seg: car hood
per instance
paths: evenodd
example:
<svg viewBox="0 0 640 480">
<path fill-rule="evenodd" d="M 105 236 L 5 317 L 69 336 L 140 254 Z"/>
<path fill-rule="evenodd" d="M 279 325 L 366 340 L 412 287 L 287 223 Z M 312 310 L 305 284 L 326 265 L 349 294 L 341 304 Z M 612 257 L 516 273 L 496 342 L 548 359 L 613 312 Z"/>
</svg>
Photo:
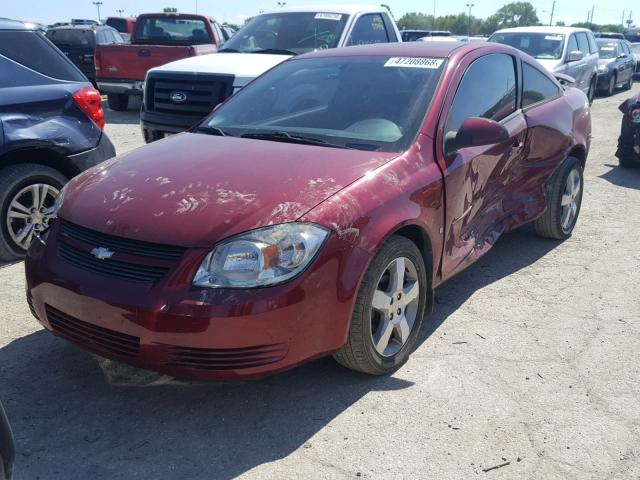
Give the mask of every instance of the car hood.
<svg viewBox="0 0 640 480">
<path fill-rule="evenodd" d="M 149 70 L 149 72 L 183 72 L 199 74 L 235 75 L 236 79 L 233 86 L 240 86 L 291 57 L 287 55 L 239 53 L 214 53 L 206 55 L 190 57 L 169 63 Z"/>
<path fill-rule="evenodd" d="M 220 240 L 234 234 L 268 225 L 294 221 L 314 207 L 366 173 L 395 158 L 398 154 L 343 149 L 188 133 L 184 133 L 148 145 L 94 167 L 71 181 L 60 214 L 62 219 L 105 233 L 140 240 L 186 247 L 208 247 Z"/>
</svg>

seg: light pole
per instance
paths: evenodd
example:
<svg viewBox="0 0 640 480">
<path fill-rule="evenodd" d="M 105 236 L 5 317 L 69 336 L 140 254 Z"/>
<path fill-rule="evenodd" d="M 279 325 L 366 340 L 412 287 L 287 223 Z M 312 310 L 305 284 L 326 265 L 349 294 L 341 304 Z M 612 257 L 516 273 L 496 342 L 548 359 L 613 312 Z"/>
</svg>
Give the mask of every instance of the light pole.
<svg viewBox="0 0 640 480">
<path fill-rule="evenodd" d="M 469 3 L 465 5 L 468 7 L 469 11 L 469 19 L 468 36 L 471 36 L 472 16 L 471 15 L 472 7 L 476 6 L 474 5 L 476 4 Z"/>
<path fill-rule="evenodd" d="M 124 10 L 125 9 L 116 9 L 116 11 L 118 14 L 118 16 L 122 17 Z"/>
<path fill-rule="evenodd" d="M 553 24 L 553 18 L 555 9 L 556 1 L 557 0 L 553 0 L 552 7 L 550 15 L 550 21 L 549 26 L 552 26 Z"/>
<path fill-rule="evenodd" d="M 100 6 L 104 3 L 101 1 L 95 1 L 91 2 L 97 7 L 98 19 L 99 24 L 101 22 L 100 11 Z"/>
<path fill-rule="evenodd" d="M 278 6 L 280 6 L 282 9 L 286 4 L 286 2 L 277 2 Z"/>
<path fill-rule="evenodd" d="M 433 0 L 433 7 L 432 26 L 432 31 L 435 30 L 436 26 L 436 16 L 435 18 L 436 12 L 436 0 Z"/>
</svg>

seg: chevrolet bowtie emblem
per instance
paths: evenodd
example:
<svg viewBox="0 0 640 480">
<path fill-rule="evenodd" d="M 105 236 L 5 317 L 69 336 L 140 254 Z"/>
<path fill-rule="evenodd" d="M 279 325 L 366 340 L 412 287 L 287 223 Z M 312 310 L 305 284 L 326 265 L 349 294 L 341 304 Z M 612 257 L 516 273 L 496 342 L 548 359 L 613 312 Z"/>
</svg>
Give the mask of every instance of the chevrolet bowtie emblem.
<svg viewBox="0 0 640 480">
<path fill-rule="evenodd" d="M 90 253 L 95 257 L 100 260 L 108 259 L 112 257 L 115 252 L 112 251 L 107 248 L 103 247 L 97 247 L 93 249 L 92 249 Z"/>
</svg>

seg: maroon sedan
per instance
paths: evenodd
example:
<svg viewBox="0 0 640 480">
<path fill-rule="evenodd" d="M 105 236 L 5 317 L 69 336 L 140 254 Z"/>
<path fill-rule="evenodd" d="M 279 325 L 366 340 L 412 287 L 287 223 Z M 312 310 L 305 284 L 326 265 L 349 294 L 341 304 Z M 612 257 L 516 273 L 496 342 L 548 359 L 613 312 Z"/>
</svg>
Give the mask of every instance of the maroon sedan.
<svg viewBox="0 0 640 480">
<path fill-rule="evenodd" d="M 103 356 L 179 376 L 220 378 L 254 377 L 287 369 L 314 358 L 332 354 L 342 365 L 370 374 L 386 374 L 402 366 L 415 346 L 422 319 L 431 308 L 434 288 L 483 256 L 502 233 L 531 222 L 540 235 L 563 240 L 571 235 L 579 213 L 583 188 L 583 171 L 591 136 L 589 101 L 580 90 L 563 87 L 533 59 L 506 45 L 433 42 L 346 48 L 299 56 L 276 67 L 231 98 L 193 131 L 168 138 L 107 162 L 73 179 L 57 198 L 58 221 L 32 247 L 26 260 L 27 294 L 32 311 L 46 329 Z"/>
</svg>

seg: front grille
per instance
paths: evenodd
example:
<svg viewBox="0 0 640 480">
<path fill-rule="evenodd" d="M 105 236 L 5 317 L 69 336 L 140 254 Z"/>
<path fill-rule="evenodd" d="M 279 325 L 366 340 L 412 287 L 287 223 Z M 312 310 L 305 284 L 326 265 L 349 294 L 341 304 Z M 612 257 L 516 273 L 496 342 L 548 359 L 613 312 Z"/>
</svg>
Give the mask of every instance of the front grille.
<svg viewBox="0 0 640 480">
<path fill-rule="evenodd" d="M 58 245 L 58 253 L 61 258 L 77 267 L 102 275 L 126 280 L 137 283 L 152 283 L 158 280 L 168 272 L 169 268 L 137 264 L 109 259 L 101 260 L 86 252 L 79 250 L 64 243 L 60 242 Z"/>
<path fill-rule="evenodd" d="M 284 358 L 287 352 L 286 344 L 273 344 L 243 348 L 223 349 L 191 348 L 171 346 L 169 356 L 166 366 L 189 369 L 208 370 L 221 370 L 242 369 L 256 367 L 274 363 Z"/>
<path fill-rule="evenodd" d="M 114 356 L 126 358 L 133 358 L 138 355 L 140 340 L 138 337 L 118 332 L 82 321 L 58 310 L 49 305 L 45 305 L 47 318 L 54 332 L 72 342 L 95 351 L 113 355 Z"/>
<path fill-rule="evenodd" d="M 60 220 L 60 225 L 62 233 L 69 237 L 94 246 L 106 247 L 117 252 L 163 260 L 179 260 L 187 249 L 185 248 L 165 245 L 129 239 L 112 235 L 106 234 L 77 225 L 64 220 Z"/>
<path fill-rule="evenodd" d="M 228 98 L 233 93 L 233 76 L 225 75 L 213 75 L 189 73 L 151 73 L 147 79 L 145 87 L 145 108 L 149 111 L 179 115 L 203 117 L 211 112 L 214 107 Z M 186 94 L 186 100 L 180 103 L 173 102 L 170 98 L 172 93 L 177 91 Z"/>
</svg>

